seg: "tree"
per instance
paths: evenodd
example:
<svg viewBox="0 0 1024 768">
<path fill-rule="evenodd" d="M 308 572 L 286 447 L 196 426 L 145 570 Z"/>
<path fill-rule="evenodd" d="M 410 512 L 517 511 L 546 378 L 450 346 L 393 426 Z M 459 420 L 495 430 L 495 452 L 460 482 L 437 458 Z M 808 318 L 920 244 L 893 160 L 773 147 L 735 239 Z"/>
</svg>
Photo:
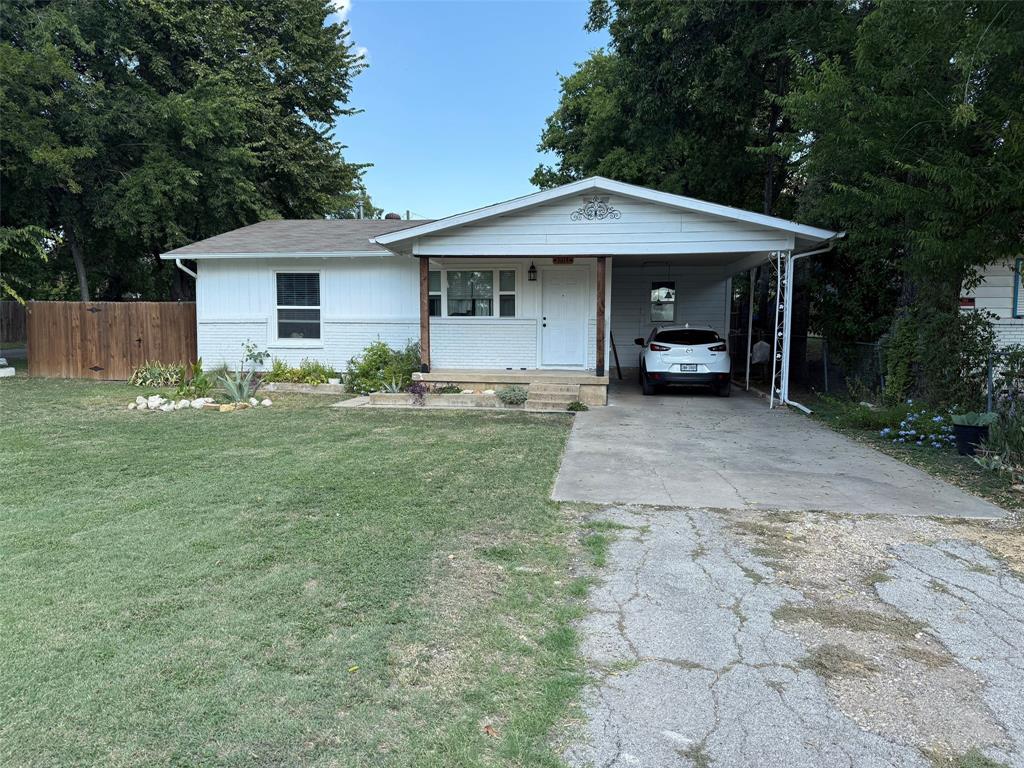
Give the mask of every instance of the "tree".
<svg viewBox="0 0 1024 768">
<path fill-rule="evenodd" d="M 800 211 L 818 221 L 848 229 L 850 238 L 821 279 L 820 325 L 836 340 L 852 338 L 851 316 L 875 331 L 893 323 L 893 307 L 897 308 L 893 337 L 899 340 L 900 355 L 890 355 L 890 363 L 913 368 L 911 375 L 895 377 L 907 385 L 893 397 L 916 394 L 939 402 L 962 387 L 955 379 L 962 346 L 977 336 L 962 320 L 958 300 L 963 286 L 976 280 L 978 267 L 1019 255 L 1024 224 L 1024 118 L 1020 96 L 1024 80 L 1024 8 L 1012 3 L 882 2 L 872 8 L 857 28 L 853 52 L 801 72 L 799 85 L 783 103 L 794 124 L 790 145 L 803 151 L 799 171 L 807 180 Z"/>
<path fill-rule="evenodd" d="M 347 163 L 330 133 L 334 121 L 354 111 L 346 106 L 353 78 L 364 64 L 351 50 L 346 23 L 325 23 L 334 6 L 326 0 L 262 0 L 258 2 L 196 3 L 185 0 L 82 2 L 17 0 L 4 4 L 0 45 L 4 155 L 0 175 L 5 197 L 5 226 L 40 226 L 60 237 L 75 264 L 82 299 L 92 292 L 119 297 L 123 292 L 184 295 L 179 273 L 158 261 L 159 252 L 268 217 L 318 217 L 350 206 L 364 193 L 360 166 Z"/>
</svg>

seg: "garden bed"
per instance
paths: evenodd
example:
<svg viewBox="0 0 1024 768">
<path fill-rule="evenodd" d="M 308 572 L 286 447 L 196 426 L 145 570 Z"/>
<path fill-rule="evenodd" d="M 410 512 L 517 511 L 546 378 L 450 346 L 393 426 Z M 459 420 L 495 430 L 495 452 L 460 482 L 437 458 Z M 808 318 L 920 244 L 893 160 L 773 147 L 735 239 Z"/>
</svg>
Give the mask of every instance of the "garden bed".
<svg viewBox="0 0 1024 768">
<path fill-rule="evenodd" d="M 311 384 L 279 382 L 270 382 L 262 385 L 262 391 L 274 392 L 308 394 L 331 394 L 336 395 L 345 393 L 345 387 L 341 384 Z"/>
<path fill-rule="evenodd" d="M 491 408 L 515 410 L 523 410 L 523 404 L 506 404 L 495 394 L 476 393 L 442 394 L 425 394 L 422 398 L 422 403 L 415 402 L 414 396 L 408 393 L 378 393 L 370 393 L 368 405 L 382 407 L 410 407 L 414 406 L 430 408 Z"/>
</svg>

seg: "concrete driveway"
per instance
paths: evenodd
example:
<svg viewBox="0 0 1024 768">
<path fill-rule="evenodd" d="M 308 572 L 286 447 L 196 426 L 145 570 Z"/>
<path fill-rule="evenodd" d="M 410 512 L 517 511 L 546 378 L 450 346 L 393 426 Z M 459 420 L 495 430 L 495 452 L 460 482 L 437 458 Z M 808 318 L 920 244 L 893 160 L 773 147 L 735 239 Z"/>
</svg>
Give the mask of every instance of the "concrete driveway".
<svg viewBox="0 0 1024 768">
<path fill-rule="evenodd" d="M 720 398 L 696 389 L 643 398 L 636 384 L 623 382 L 610 388 L 610 405 L 577 415 L 553 493 L 555 499 L 614 504 L 638 504 L 729 509 L 820 510 L 833 512 L 997 518 L 1006 514 L 1000 508 L 866 446 L 860 445 L 796 412 L 768 409 L 765 400 L 734 390 L 732 398 Z"/>
</svg>

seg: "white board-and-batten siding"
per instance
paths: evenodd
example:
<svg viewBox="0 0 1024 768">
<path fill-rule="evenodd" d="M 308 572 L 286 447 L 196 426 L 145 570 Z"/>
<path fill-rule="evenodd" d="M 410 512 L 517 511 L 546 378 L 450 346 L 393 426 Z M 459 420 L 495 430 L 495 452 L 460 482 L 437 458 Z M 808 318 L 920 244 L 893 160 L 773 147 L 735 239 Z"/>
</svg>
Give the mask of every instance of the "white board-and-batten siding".
<svg viewBox="0 0 1024 768">
<path fill-rule="evenodd" d="M 783 250 L 793 248 L 794 238 L 787 233 L 771 228 L 702 213 L 683 211 L 620 196 L 612 196 L 608 201 L 618 213 L 618 218 L 572 221 L 572 213 L 584 203 L 585 195 L 578 198 L 568 198 L 507 214 L 485 222 L 466 225 L 450 231 L 422 236 L 414 247 L 414 253 L 426 255 L 475 256 L 525 255 L 546 256 L 565 253 L 567 245 L 575 255 L 590 255 L 720 253 Z"/>
<path fill-rule="evenodd" d="M 1006 264 L 993 264 L 982 270 L 982 281 L 974 290 L 964 292 L 964 296 L 975 299 L 975 309 L 986 310 L 994 315 L 993 323 L 996 333 L 998 346 L 1002 347 L 1024 343 L 1024 318 L 1013 316 L 1014 285 L 1018 279 L 1013 262 Z M 1024 309 L 1024 290 L 1018 297 L 1018 312 Z"/>
</svg>

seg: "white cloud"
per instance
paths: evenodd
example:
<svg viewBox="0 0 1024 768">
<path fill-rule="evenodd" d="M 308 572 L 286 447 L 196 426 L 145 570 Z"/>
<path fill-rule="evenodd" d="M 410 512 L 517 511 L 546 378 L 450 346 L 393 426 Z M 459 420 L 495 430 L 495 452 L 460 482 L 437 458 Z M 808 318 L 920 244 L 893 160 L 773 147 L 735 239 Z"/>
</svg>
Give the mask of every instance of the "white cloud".
<svg viewBox="0 0 1024 768">
<path fill-rule="evenodd" d="M 340 21 L 346 19 L 350 10 L 351 10 L 352 0 L 332 0 L 335 10 L 333 15 L 336 15 Z"/>
</svg>

